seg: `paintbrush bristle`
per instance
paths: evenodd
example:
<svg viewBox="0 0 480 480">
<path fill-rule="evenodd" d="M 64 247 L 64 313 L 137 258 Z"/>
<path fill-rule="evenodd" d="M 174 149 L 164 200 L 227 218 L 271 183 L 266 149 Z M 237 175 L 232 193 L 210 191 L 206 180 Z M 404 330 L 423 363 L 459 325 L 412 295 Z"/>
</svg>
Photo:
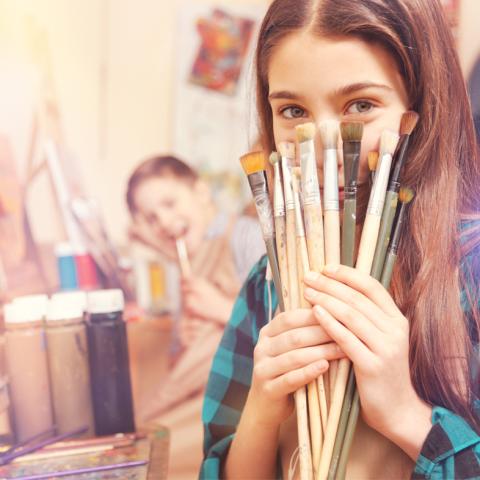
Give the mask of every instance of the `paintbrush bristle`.
<svg viewBox="0 0 480 480">
<path fill-rule="evenodd" d="M 270 153 L 269 160 L 269 161 L 271 165 L 273 165 L 277 164 L 280 160 L 280 156 L 278 152 L 274 151 Z"/>
<path fill-rule="evenodd" d="M 297 193 L 299 190 L 299 185 L 301 177 L 301 168 L 299 167 L 293 167 L 291 171 L 291 175 L 292 187 L 294 193 Z"/>
<path fill-rule="evenodd" d="M 371 171 L 375 171 L 377 166 L 379 155 L 379 153 L 375 151 L 370 151 L 367 156 L 369 170 Z"/>
<path fill-rule="evenodd" d="M 278 145 L 278 150 L 283 158 L 295 158 L 295 144 L 292 142 L 280 142 L 279 147 Z"/>
<path fill-rule="evenodd" d="M 240 162 L 244 171 L 248 175 L 261 171 L 266 169 L 266 163 L 264 153 L 261 151 L 254 151 L 256 152 L 251 152 L 240 157 Z"/>
<path fill-rule="evenodd" d="M 363 122 L 341 122 L 340 129 L 341 135 L 343 142 L 360 142 L 362 138 L 363 134 Z"/>
<path fill-rule="evenodd" d="M 323 145 L 325 149 L 336 149 L 338 144 L 339 128 L 339 122 L 335 120 L 327 120 L 320 123 L 319 128 L 320 135 Z"/>
<path fill-rule="evenodd" d="M 386 154 L 389 154 L 393 156 L 399 139 L 399 135 L 395 132 L 388 130 L 384 130 L 381 135 L 380 142 L 380 155 L 381 157 Z"/>
<path fill-rule="evenodd" d="M 400 135 L 410 135 L 415 127 L 418 121 L 419 117 L 418 113 L 414 111 L 406 111 L 402 116 L 400 126 Z"/>
<path fill-rule="evenodd" d="M 295 126 L 296 133 L 297 139 L 299 143 L 305 142 L 313 139 L 315 135 L 315 124 L 311 122 L 307 122 L 309 123 L 305 123 Z"/>
<path fill-rule="evenodd" d="M 407 203 L 407 204 L 412 200 L 414 196 L 414 192 L 411 188 L 407 187 L 401 187 L 399 191 L 398 197 L 400 202 L 403 203 Z"/>
</svg>

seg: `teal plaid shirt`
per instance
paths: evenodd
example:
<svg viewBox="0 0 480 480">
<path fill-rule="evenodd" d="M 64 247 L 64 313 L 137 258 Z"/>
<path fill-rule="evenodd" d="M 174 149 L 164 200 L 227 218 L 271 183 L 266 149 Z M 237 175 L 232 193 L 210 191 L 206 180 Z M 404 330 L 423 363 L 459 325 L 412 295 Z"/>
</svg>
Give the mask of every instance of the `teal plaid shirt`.
<svg viewBox="0 0 480 480">
<path fill-rule="evenodd" d="M 258 339 L 260 329 L 268 322 L 269 300 L 270 294 L 272 312 L 277 308 L 277 298 L 271 283 L 266 281 L 265 276 L 267 259 L 265 255 L 253 268 L 239 295 L 213 362 L 204 400 L 203 412 L 204 434 L 204 459 L 201 467 L 200 479 L 219 479 L 222 462 L 229 448 L 243 409 L 250 386 L 253 367 L 253 352 Z M 427 437 L 420 454 L 412 478 L 417 479 L 480 479 L 480 437 L 463 418 L 442 407 L 434 407 L 432 415 L 432 428 Z"/>
</svg>

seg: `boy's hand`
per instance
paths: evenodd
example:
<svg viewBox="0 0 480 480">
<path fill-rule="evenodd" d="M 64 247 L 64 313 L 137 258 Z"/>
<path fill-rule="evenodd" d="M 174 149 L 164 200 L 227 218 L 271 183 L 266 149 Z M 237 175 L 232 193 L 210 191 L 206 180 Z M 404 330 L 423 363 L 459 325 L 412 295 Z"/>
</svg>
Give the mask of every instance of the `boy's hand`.
<svg viewBox="0 0 480 480">
<path fill-rule="evenodd" d="M 195 317 L 209 321 L 214 321 L 222 325 L 227 323 L 231 313 L 234 301 L 233 299 L 229 298 L 212 283 L 202 278 L 195 277 L 181 280 L 182 295 L 184 311 L 187 316 Z"/>
</svg>

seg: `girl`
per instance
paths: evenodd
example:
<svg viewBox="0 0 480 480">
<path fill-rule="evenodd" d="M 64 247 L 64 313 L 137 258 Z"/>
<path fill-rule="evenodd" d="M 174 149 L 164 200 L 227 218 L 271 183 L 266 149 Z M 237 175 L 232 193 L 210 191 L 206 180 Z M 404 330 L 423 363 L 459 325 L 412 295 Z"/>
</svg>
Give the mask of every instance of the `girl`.
<svg viewBox="0 0 480 480">
<path fill-rule="evenodd" d="M 475 153 L 474 132 L 464 84 L 452 39 L 438 0 L 274 0 L 262 24 L 256 54 L 258 111 L 266 151 L 274 150 L 283 141 L 295 141 L 295 124 L 333 119 L 364 122 L 359 184 L 368 184 L 367 151 L 378 149 L 378 140 L 383 129 L 398 130 L 402 114 L 409 109 L 419 112 L 420 120 L 411 140 L 408 161 L 402 180 L 416 191 L 401 244 L 390 293 L 369 276 L 345 266 L 327 265 L 321 275 L 307 275 L 305 296 L 314 307 L 278 314 L 269 322 L 267 298 L 270 286 L 265 277 L 265 257 L 255 266 L 242 290 L 213 363 L 204 403 L 205 457 L 201 473 L 204 478 L 274 478 L 283 470 L 284 477 L 294 448 L 295 422 L 292 393 L 326 371 L 329 361 L 346 355 L 354 365 L 362 409 L 347 469 L 347 478 L 460 478 L 480 476 L 480 422 L 474 411 L 477 381 L 472 377 L 479 360 L 473 350 L 478 341 L 480 254 L 479 194 L 480 168 Z M 318 174 L 322 183 L 322 157 L 317 155 Z M 342 188 L 343 170 L 339 162 L 339 183 Z"/>
</svg>

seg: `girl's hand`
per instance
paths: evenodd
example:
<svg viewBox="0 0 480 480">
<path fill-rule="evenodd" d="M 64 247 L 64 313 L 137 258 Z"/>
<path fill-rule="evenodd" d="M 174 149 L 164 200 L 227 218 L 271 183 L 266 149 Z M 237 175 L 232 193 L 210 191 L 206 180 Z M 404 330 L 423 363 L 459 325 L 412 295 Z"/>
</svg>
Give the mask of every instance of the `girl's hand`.
<svg viewBox="0 0 480 480">
<path fill-rule="evenodd" d="M 268 324 L 261 329 L 258 341 L 254 351 L 254 365 L 251 389 L 249 395 L 249 401 L 255 406 L 250 410 L 256 413 L 259 424 L 269 427 L 276 427 L 289 417 L 292 412 L 294 404 L 291 394 L 324 373 L 328 368 L 328 361 L 340 358 L 345 356 L 316 320 L 311 309 L 300 309 L 279 314 Z"/>
<path fill-rule="evenodd" d="M 324 269 L 323 274 L 309 273 L 305 278 L 306 285 L 305 296 L 314 306 L 314 314 L 322 328 L 339 346 L 353 362 L 364 420 L 373 428 L 396 443 L 412 457 L 416 459 L 426 436 L 431 427 L 431 408 L 419 398 L 414 388 L 410 377 L 409 356 L 409 322 L 398 308 L 388 292 L 380 283 L 369 275 L 345 266 L 329 266 Z"/>
</svg>

